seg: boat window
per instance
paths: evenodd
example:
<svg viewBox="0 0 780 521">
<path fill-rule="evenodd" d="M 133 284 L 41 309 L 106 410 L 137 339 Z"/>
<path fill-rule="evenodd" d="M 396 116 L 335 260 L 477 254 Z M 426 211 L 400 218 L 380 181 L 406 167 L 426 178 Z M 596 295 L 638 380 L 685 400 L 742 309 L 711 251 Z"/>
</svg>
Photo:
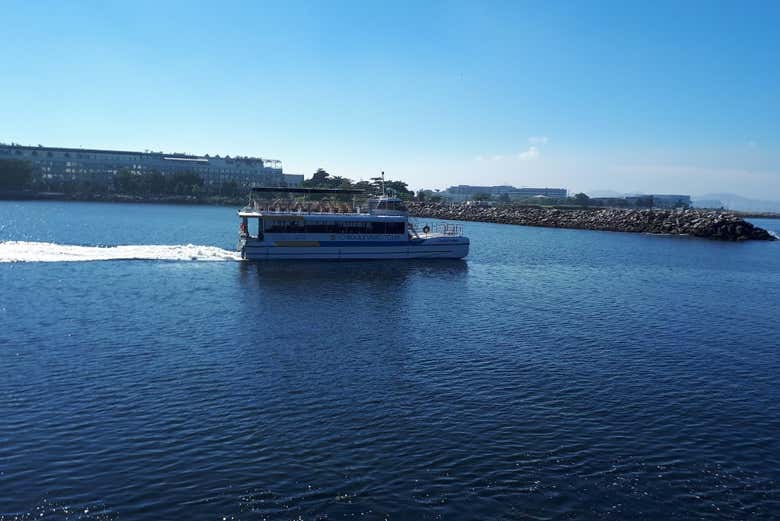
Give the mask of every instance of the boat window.
<svg viewBox="0 0 780 521">
<path fill-rule="evenodd" d="M 385 222 L 372 222 L 368 224 L 367 233 L 378 234 L 384 234 L 386 229 Z"/>
<path fill-rule="evenodd" d="M 370 234 L 403 234 L 405 229 L 405 222 L 369 221 L 343 221 L 317 220 L 303 221 L 299 219 L 266 218 L 265 231 L 269 233 L 301 233 L 324 234 L 353 234 L 357 235 Z"/>
<path fill-rule="evenodd" d="M 371 222 L 370 225 L 370 229 L 367 233 L 382 234 L 402 234 L 403 232 L 404 226 L 402 222 Z"/>
<path fill-rule="evenodd" d="M 385 233 L 390 234 L 403 234 L 405 226 L 403 222 L 386 222 L 386 229 Z"/>
<path fill-rule="evenodd" d="M 305 223 L 305 233 L 339 233 L 336 231 L 334 231 L 335 227 L 335 223 L 327 221 L 309 221 Z"/>
<path fill-rule="evenodd" d="M 262 236 L 262 226 L 263 220 L 259 218 L 257 219 L 251 219 L 257 223 L 253 225 L 250 225 L 250 233 L 254 237 L 258 238 Z M 254 232 L 253 234 L 251 233 Z"/>
<path fill-rule="evenodd" d="M 269 233 L 303 233 L 304 231 L 303 221 L 299 219 L 281 219 L 275 218 L 273 219 L 266 219 L 265 231 Z"/>
</svg>

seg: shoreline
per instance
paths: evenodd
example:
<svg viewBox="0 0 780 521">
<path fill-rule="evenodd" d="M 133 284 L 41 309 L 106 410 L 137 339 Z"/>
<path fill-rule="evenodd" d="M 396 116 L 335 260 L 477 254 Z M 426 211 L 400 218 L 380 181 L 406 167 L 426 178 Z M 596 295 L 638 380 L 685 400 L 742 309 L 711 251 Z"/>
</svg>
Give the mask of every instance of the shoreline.
<svg viewBox="0 0 780 521">
<path fill-rule="evenodd" d="M 472 205 L 444 205 L 439 203 L 409 202 L 410 215 L 417 217 L 555 228 L 579 229 L 663 235 L 686 236 L 733 242 L 750 240 L 775 241 L 777 237 L 745 220 L 742 216 L 732 212 L 694 209 L 623 209 L 596 207 L 568 208 L 517 206 L 479 207 Z"/>
<path fill-rule="evenodd" d="M 19 201 L 46 201 L 79 202 L 125 203 L 148 204 L 167 204 L 180 205 L 242 207 L 247 204 L 246 196 L 240 197 L 218 196 L 183 196 L 167 195 L 155 196 L 147 195 L 143 196 L 120 194 L 85 194 L 79 193 L 69 194 L 58 192 L 0 191 L 0 200 Z"/>
<path fill-rule="evenodd" d="M 772 241 L 779 240 L 773 234 L 745 220 L 751 218 L 780 219 L 780 214 L 738 212 L 722 210 L 688 209 L 634 209 L 599 207 L 494 206 L 482 207 L 473 205 L 418 202 L 413 201 L 408 204 L 411 217 L 544 227 L 663 235 L 686 236 L 724 241 L 740 241 L 751 240 Z M 1 191 L 0 200 L 124 203 L 204 206 L 243 207 L 247 202 L 245 197 L 213 196 L 145 196 L 117 194 L 96 194 L 19 191 Z"/>
</svg>

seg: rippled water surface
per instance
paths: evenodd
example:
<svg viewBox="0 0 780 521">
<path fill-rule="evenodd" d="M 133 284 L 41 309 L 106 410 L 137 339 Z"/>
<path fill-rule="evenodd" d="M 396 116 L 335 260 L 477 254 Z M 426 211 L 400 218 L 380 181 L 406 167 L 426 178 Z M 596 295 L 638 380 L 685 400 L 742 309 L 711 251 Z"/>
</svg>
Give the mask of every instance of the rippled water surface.
<svg viewBox="0 0 780 521">
<path fill-rule="evenodd" d="M 320 263 L 246 264 L 232 258 L 238 223 L 233 209 L 177 206 L 0 202 L 0 259 L 49 261 L 0 263 L 0 519 L 495 519 L 658 518 L 771 519 L 780 516 L 780 243 L 731 244 L 692 239 L 467 223 L 473 250 L 465 262 Z M 72 262 L 72 255 L 104 258 L 98 262 Z M 780 221 L 758 223 L 778 232 Z"/>
</svg>

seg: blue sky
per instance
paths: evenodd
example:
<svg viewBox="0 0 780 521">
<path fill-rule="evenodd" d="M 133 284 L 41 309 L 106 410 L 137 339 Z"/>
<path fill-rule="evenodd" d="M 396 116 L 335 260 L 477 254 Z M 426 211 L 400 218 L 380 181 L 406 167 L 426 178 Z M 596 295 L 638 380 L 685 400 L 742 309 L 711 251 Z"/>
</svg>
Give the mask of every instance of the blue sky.
<svg viewBox="0 0 780 521">
<path fill-rule="evenodd" d="M 464 183 L 563 186 L 573 190 L 611 189 L 621 191 L 703 193 L 729 191 L 770 200 L 780 198 L 780 3 L 719 2 L 316 2 L 19 2 L 0 0 L 3 35 L 0 56 L 0 141 L 48 145 L 250 155 L 282 159 L 286 172 L 310 174 L 319 167 L 356 179 L 372 177 L 380 170 L 417 188 Z"/>
</svg>

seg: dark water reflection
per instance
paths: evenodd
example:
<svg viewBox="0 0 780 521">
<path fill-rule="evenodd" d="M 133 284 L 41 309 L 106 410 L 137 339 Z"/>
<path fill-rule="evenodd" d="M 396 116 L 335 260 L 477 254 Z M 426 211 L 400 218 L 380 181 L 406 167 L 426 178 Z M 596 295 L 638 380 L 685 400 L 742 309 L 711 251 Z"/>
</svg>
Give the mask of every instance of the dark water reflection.
<svg viewBox="0 0 780 521">
<path fill-rule="evenodd" d="M 245 262 L 240 264 L 240 272 L 243 276 L 256 273 L 256 280 L 261 287 L 272 289 L 294 289 L 302 285 L 312 284 L 316 287 L 347 284 L 351 288 L 362 285 L 384 284 L 389 288 L 403 287 L 410 278 L 422 279 L 429 278 L 450 281 L 465 280 L 469 264 L 464 260 L 438 260 L 434 262 L 415 260 L 410 261 L 394 261 L 382 263 L 360 262 L 330 262 L 290 261 L 283 263 L 255 262 Z"/>
</svg>

